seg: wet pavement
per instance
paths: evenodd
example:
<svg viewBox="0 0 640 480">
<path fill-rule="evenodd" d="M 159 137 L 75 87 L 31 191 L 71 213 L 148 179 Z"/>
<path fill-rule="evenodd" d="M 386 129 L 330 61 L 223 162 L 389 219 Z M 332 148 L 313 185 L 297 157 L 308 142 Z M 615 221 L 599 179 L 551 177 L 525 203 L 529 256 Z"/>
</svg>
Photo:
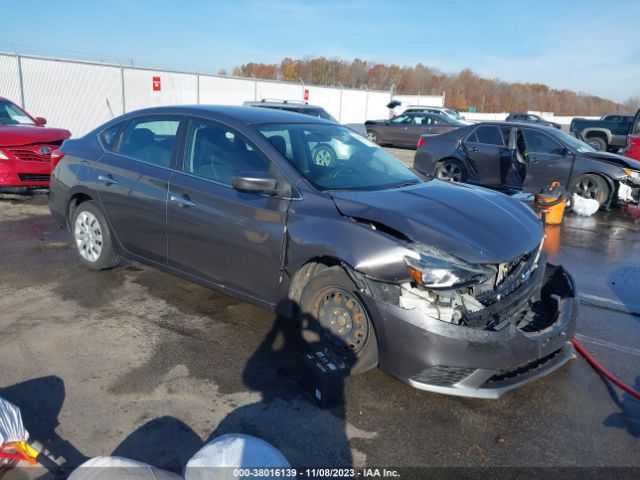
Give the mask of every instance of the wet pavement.
<svg viewBox="0 0 640 480">
<path fill-rule="evenodd" d="M 276 445 L 294 465 L 321 466 L 355 465 L 360 466 L 640 466 L 640 402 L 609 388 L 581 357 L 547 377 L 495 400 L 465 399 L 418 391 L 377 370 L 350 379 L 344 408 L 321 410 L 312 405 L 293 378 L 295 358 L 290 352 L 286 328 L 274 315 L 234 299 L 130 261 L 105 273 L 84 269 L 72 248 L 70 236 L 48 214 L 45 196 L 25 201 L 0 201 L 0 394 L 20 405 L 33 437 L 47 443 L 52 450 L 76 464 L 86 457 L 113 453 L 177 470 L 209 437 L 239 431 L 259 436 Z M 640 284 L 640 221 L 612 210 L 587 219 L 568 214 L 562 227 L 548 232 L 547 251 L 574 275 L 583 301 L 579 317 L 578 337 L 585 347 L 622 380 L 640 389 L 640 295 L 636 294 Z"/>
</svg>

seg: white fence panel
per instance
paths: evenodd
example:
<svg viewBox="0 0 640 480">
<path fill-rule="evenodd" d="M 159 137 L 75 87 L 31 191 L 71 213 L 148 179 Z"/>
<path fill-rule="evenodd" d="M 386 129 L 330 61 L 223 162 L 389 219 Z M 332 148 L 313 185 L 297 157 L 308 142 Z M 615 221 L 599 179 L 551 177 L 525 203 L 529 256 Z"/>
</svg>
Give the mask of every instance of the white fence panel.
<svg viewBox="0 0 640 480">
<path fill-rule="evenodd" d="M 404 106 L 413 105 L 429 106 L 440 107 L 444 107 L 444 97 L 440 95 L 394 95 L 393 99 L 400 101 Z"/>
<path fill-rule="evenodd" d="M 270 82 L 262 81 L 257 81 L 257 100 L 268 99 L 294 100 L 301 101 L 303 100 L 303 89 L 301 84 L 291 83 Z M 244 100 L 253 100 L 253 96 L 252 96 Z"/>
<path fill-rule="evenodd" d="M 122 101 L 119 67 L 84 63 L 21 57 L 25 101 L 25 108 L 31 115 L 46 117 L 49 126 L 69 129 L 74 137 L 80 136 L 115 116 L 122 115 Z"/>
<path fill-rule="evenodd" d="M 373 92 L 369 92 L 366 120 L 385 119 L 390 117 L 390 112 L 386 105 L 390 103 L 391 98 L 389 92 L 382 92 L 377 91 Z"/>
<path fill-rule="evenodd" d="M 197 76 L 193 74 L 125 68 L 124 73 L 125 97 L 125 107 L 127 112 L 143 108 L 155 106 L 187 104 L 197 104 L 198 99 L 197 86 Z M 159 90 L 154 90 L 154 76 L 160 79 Z"/>
<path fill-rule="evenodd" d="M 200 75 L 200 104 L 227 105 L 241 105 L 245 101 L 254 99 L 255 82 L 252 80 L 246 80 L 204 75 Z"/>
<path fill-rule="evenodd" d="M 309 94 L 309 103 L 323 108 L 336 119 L 341 123 L 341 98 L 340 89 L 314 86 L 308 86 Z"/>
<path fill-rule="evenodd" d="M 7 98 L 20 106 L 21 101 L 18 68 L 18 62 L 16 56 L 13 56 L 0 54 L 0 96 Z"/>
<path fill-rule="evenodd" d="M 367 91 L 361 91 L 348 89 L 343 91 L 342 106 L 342 114 L 341 123 L 365 123 L 367 112 Z"/>
</svg>

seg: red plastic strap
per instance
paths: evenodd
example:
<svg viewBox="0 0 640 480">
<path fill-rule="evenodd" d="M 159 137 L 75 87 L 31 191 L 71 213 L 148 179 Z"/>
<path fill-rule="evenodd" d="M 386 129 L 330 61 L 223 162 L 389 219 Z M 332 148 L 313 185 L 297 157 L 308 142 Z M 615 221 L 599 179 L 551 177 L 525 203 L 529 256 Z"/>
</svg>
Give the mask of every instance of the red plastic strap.
<svg viewBox="0 0 640 480">
<path fill-rule="evenodd" d="M 577 340 L 573 339 L 572 342 L 574 346 L 596 370 L 606 377 L 609 380 L 624 391 L 635 398 L 640 400 L 640 393 L 631 387 L 625 384 L 618 379 L 614 376 L 607 370 L 588 352 L 584 348 Z"/>
</svg>

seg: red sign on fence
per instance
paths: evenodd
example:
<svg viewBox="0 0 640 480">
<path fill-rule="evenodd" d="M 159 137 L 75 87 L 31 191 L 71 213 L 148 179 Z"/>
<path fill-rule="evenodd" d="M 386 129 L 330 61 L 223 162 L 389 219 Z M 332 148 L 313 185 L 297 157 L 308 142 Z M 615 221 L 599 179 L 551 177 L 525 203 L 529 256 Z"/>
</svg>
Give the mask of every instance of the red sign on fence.
<svg viewBox="0 0 640 480">
<path fill-rule="evenodd" d="M 153 87 L 153 91 L 161 91 L 161 78 L 158 76 L 154 76 L 152 79 Z"/>
<path fill-rule="evenodd" d="M 308 101 L 309 99 L 309 89 L 304 89 L 304 101 Z"/>
</svg>

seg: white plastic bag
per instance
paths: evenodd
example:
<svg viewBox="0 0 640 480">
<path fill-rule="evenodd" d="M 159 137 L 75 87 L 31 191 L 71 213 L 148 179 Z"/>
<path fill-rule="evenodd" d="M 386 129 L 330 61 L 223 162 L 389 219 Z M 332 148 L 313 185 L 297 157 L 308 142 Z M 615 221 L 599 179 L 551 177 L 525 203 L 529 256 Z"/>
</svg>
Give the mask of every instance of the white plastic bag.
<svg viewBox="0 0 640 480">
<path fill-rule="evenodd" d="M 590 199 L 584 198 L 574 193 L 572 199 L 572 210 L 577 214 L 583 216 L 590 216 L 597 212 L 600 207 L 600 205 L 598 201 L 594 199 Z"/>
<path fill-rule="evenodd" d="M 29 435 L 23 424 L 20 409 L 4 399 L 0 398 L 0 445 L 15 442 L 28 441 Z"/>
<path fill-rule="evenodd" d="M 217 480 L 255 478 L 253 474 L 243 474 L 243 470 L 255 472 L 261 469 L 286 469 L 291 467 L 283 454 L 269 443 L 256 437 L 240 434 L 227 434 L 214 439 L 199 450 L 188 462 L 185 471 L 185 480 Z M 257 477 L 263 479 L 283 478 L 282 474 L 266 475 Z"/>
<path fill-rule="evenodd" d="M 162 470 L 140 462 L 120 457 L 101 456 L 93 458 L 82 464 L 68 477 L 68 480 L 110 480 L 114 479 L 123 480 L 180 480 L 183 478 L 176 474 Z"/>
</svg>

